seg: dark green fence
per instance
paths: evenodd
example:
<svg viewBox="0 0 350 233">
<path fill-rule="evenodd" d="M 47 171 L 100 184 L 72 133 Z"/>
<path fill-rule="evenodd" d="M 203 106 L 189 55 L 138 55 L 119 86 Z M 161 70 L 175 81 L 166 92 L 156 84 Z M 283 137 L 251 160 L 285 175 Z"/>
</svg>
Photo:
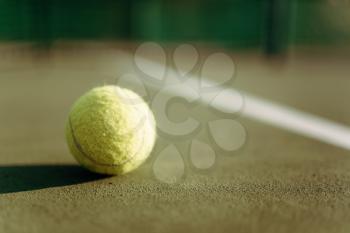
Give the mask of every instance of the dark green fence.
<svg viewBox="0 0 350 233">
<path fill-rule="evenodd" d="M 283 49 L 290 43 L 321 43 L 344 42 L 349 41 L 350 35 L 348 27 L 337 25 L 333 18 L 339 17 L 339 10 L 343 15 L 350 11 L 350 7 L 342 0 L 338 0 L 344 6 L 337 5 L 337 0 L 204 0 L 180 0 L 176 1 L 166 0 L 75 0 L 0 0 L 0 40 L 15 40 L 36 41 L 48 43 L 58 39 L 114 39 L 137 40 L 185 41 L 198 41 L 213 42 L 236 48 L 258 47 L 262 46 L 271 52 Z"/>
</svg>

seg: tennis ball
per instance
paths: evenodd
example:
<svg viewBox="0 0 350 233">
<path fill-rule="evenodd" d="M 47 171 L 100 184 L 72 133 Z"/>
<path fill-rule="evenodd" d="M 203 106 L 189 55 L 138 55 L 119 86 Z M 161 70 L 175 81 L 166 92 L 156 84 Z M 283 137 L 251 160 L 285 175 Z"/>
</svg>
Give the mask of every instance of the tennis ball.
<svg viewBox="0 0 350 233">
<path fill-rule="evenodd" d="M 156 133 L 154 116 L 148 106 L 140 96 L 130 90 L 121 88 L 117 86 L 104 86 L 95 88 L 85 94 L 77 100 L 70 111 L 66 126 L 66 135 L 68 147 L 75 158 L 80 164 L 89 170 L 97 173 L 113 175 L 124 174 L 133 170 L 140 166 L 147 158 L 151 152 L 156 140 Z"/>
</svg>

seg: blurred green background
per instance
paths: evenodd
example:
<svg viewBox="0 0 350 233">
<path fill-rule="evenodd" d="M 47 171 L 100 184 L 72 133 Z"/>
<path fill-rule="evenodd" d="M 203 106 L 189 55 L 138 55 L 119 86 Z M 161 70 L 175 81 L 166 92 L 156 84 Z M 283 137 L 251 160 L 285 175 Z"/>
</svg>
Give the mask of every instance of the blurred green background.
<svg viewBox="0 0 350 233">
<path fill-rule="evenodd" d="M 350 0 L 215 0 L 180 0 L 176 1 L 166 0 L 81 0 L 74 1 L 63 0 L 0 0 L 0 40 L 7 41 L 31 41 L 48 44 L 56 40 L 74 40 L 78 39 L 97 40 L 127 40 L 135 41 L 144 40 L 167 41 L 186 41 L 207 42 L 235 48 L 253 48 L 260 47 L 269 52 L 278 52 L 293 44 L 347 44 L 350 40 Z"/>
</svg>

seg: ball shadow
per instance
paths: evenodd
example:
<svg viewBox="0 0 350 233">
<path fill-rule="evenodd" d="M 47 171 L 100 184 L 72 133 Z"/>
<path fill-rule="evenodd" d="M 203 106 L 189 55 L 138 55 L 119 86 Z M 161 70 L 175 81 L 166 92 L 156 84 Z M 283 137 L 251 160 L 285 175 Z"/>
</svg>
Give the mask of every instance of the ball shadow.
<svg viewBox="0 0 350 233">
<path fill-rule="evenodd" d="M 106 176 L 95 174 L 88 171 L 77 165 L 10 165 L 6 166 L 0 166 L 0 194 L 11 193 L 17 192 L 34 190 L 52 187 L 56 187 L 76 184 L 83 183 L 100 179 L 105 178 Z"/>
</svg>

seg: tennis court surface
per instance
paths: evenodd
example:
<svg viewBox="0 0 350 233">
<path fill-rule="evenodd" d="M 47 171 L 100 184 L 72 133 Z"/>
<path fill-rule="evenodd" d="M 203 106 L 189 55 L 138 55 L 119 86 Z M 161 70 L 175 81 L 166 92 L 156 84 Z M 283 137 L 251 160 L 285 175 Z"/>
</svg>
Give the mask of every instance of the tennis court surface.
<svg viewBox="0 0 350 233">
<path fill-rule="evenodd" d="M 199 105 L 195 106 L 178 101 L 168 111 L 174 122 L 184 121 L 190 116 L 200 122 L 204 133 L 194 133 L 177 140 L 160 133 L 157 146 L 146 164 L 130 174 L 123 176 L 107 177 L 93 174 L 80 167 L 69 153 L 64 136 L 64 128 L 70 107 L 77 98 L 93 87 L 106 84 L 118 84 L 118 78 L 127 73 L 142 77 L 142 71 L 136 67 L 132 56 L 125 56 L 125 52 L 133 54 L 137 48 L 133 45 L 114 44 L 110 45 L 91 44 L 74 49 L 61 45 L 47 53 L 3 46 L 0 69 L 0 232 L 181 232 L 345 232 L 350 232 L 350 154 L 348 150 L 248 118 L 241 114 L 230 117 Z M 220 51 L 231 57 L 235 66 L 235 79 L 224 88 L 234 88 L 259 98 L 313 114 L 344 125 L 350 125 L 349 56 L 320 49 L 313 51 L 297 50 L 288 57 L 275 59 L 259 55 L 255 52 L 232 52 L 198 47 L 199 60 L 196 70 L 198 74 L 205 57 Z M 211 144 L 214 140 L 209 136 L 207 122 L 220 119 L 231 119 L 243 126 L 246 134 L 244 144 L 236 152 L 228 153 Z M 169 183 L 162 181 L 162 169 L 154 164 L 170 143 L 177 148 L 182 159 L 167 165 L 176 179 Z M 200 161 L 192 158 L 188 148 L 197 136 L 214 151 L 208 164 Z M 154 97 L 156 92 L 147 88 L 148 96 Z M 201 151 L 203 158 L 212 150 Z M 220 76 L 220 67 L 212 72 Z M 170 55 L 174 46 L 165 49 Z M 166 62 L 166 67 L 174 66 L 173 62 Z M 204 170 L 199 166 L 208 166 Z"/>
</svg>

